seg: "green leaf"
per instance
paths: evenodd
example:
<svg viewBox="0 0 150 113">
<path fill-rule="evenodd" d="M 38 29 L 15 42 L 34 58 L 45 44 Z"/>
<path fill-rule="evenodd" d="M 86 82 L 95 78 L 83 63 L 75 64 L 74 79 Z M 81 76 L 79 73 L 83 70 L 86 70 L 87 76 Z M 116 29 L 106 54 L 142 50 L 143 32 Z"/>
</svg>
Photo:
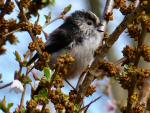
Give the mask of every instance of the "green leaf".
<svg viewBox="0 0 150 113">
<path fill-rule="evenodd" d="M 6 106 L 6 98 L 5 95 L 2 101 L 2 106 Z"/>
<path fill-rule="evenodd" d="M 0 109 L 2 109 L 2 103 L 0 101 Z"/>
<path fill-rule="evenodd" d="M 50 3 L 53 5 L 55 5 L 56 1 L 54 0 L 50 0 Z"/>
<path fill-rule="evenodd" d="M 50 5 L 48 4 L 53 5 L 55 4 L 55 0 L 43 0 L 41 1 L 43 4 Z"/>
<path fill-rule="evenodd" d="M 4 82 L 2 80 L 2 74 L 0 72 L 0 83 Z"/>
<path fill-rule="evenodd" d="M 63 13 L 62 11 L 61 15 L 65 15 L 67 13 L 71 10 L 72 6 L 70 3 L 68 6 L 64 8 Z"/>
<path fill-rule="evenodd" d="M 23 67 L 26 67 L 28 62 L 26 61 L 25 60 L 22 64 Z"/>
<path fill-rule="evenodd" d="M 52 70 L 48 67 L 44 67 L 43 72 L 44 70 L 44 75 L 45 75 L 47 80 L 50 81 L 52 74 Z"/>
<path fill-rule="evenodd" d="M 16 60 L 19 62 L 21 62 L 21 58 L 18 52 L 16 50 L 15 53 L 14 53 L 16 57 Z"/>
<path fill-rule="evenodd" d="M 51 11 L 48 15 L 44 15 L 45 19 L 46 19 L 46 23 L 49 23 L 51 19 Z"/>
<path fill-rule="evenodd" d="M 43 97 L 48 97 L 48 91 L 46 89 L 42 89 L 41 91 L 40 89 L 39 95 Z"/>
<path fill-rule="evenodd" d="M 22 81 L 24 84 L 28 84 L 32 82 L 32 81 L 29 76 L 22 76 Z M 23 74 L 22 73 L 22 75 L 23 75 Z"/>
<path fill-rule="evenodd" d="M 39 95 L 34 95 L 34 100 L 37 102 L 39 99 L 40 98 Z"/>
<path fill-rule="evenodd" d="M 50 16 L 44 15 L 45 19 L 47 20 L 49 17 Z"/>
<path fill-rule="evenodd" d="M 7 108 L 10 109 L 13 105 L 13 103 L 8 103 Z"/>
<path fill-rule="evenodd" d="M 24 107 L 21 109 L 21 113 L 26 113 L 26 109 Z"/>
</svg>

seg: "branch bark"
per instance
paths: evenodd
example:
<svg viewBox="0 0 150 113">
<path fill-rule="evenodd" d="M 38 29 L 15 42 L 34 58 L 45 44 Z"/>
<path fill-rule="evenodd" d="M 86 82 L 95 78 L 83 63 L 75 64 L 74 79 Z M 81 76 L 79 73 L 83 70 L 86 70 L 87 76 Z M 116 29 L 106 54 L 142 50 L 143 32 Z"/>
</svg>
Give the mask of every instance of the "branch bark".
<svg viewBox="0 0 150 113">
<path fill-rule="evenodd" d="M 148 103 L 147 104 L 149 97 L 150 99 L 150 77 L 149 77 L 145 79 L 144 78 L 144 83 L 142 88 L 141 89 L 139 93 L 139 98 L 140 96 L 139 103 L 140 105 L 144 105 L 145 109 L 146 111 L 146 109 L 150 110 L 147 105 Z M 139 67 L 141 67 L 146 69 L 150 69 L 150 63 L 146 62 L 141 58 L 139 63 Z M 143 43 L 144 45 L 148 45 L 149 47 L 150 43 L 150 37 L 149 39 L 150 33 L 145 33 L 145 37 L 142 38 L 144 38 Z"/>
<path fill-rule="evenodd" d="M 17 1 L 19 0 L 15 0 L 16 3 L 19 9 L 23 20 L 21 21 L 24 21 L 28 23 L 29 23 L 27 18 L 24 12 L 23 8 L 20 3 L 20 2 Z M 37 41 L 36 40 L 36 39 L 31 30 L 28 30 L 29 35 L 30 35 L 33 42 Z M 37 46 L 37 52 L 41 55 L 42 52 L 38 44 Z"/>
</svg>

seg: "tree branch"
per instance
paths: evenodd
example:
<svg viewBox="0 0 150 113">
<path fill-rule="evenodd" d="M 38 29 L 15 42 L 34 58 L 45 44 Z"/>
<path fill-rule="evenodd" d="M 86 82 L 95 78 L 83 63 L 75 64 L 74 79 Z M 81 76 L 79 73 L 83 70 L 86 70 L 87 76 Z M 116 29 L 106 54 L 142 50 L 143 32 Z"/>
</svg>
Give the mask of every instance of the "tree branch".
<svg viewBox="0 0 150 113">
<path fill-rule="evenodd" d="M 16 0 L 15 1 L 19 9 L 23 20 L 21 20 L 29 23 L 27 18 L 24 12 L 23 8 L 20 3 Z M 31 37 L 32 41 L 35 42 L 36 40 L 36 39 L 31 30 L 29 28 L 28 32 Z M 39 51 L 37 51 L 40 55 L 42 52 L 40 48 L 38 44 L 37 46 L 37 50 Z"/>
</svg>

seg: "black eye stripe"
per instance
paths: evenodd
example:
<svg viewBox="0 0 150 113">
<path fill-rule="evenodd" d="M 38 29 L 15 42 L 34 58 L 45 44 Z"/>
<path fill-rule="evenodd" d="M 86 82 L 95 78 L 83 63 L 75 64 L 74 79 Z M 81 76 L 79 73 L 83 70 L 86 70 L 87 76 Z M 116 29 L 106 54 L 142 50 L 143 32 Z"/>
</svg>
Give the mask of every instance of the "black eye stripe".
<svg viewBox="0 0 150 113">
<path fill-rule="evenodd" d="M 87 22 L 88 25 L 92 25 L 92 22 L 90 21 Z"/>
</svg>

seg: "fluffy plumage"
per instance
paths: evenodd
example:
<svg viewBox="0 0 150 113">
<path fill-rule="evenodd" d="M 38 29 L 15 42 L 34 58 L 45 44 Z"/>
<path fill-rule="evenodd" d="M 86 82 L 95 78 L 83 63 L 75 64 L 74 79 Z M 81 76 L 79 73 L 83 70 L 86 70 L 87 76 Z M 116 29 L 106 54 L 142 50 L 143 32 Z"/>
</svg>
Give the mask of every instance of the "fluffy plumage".
<svg viewBox="0 0 150 113">
<path fill-rule="evenodd" d="M 93 13 L 89 11 L 90 12 L 82 11 L 77 11 L 73 13 L 72 14 L 72 15 L 67 18 L 63 24 L 50 34 L 48 39 L 46 43 L 46 46 L 45 51 L 46 51 L 51 54 L 52 54 L 52 63 L 55 63 L 57 58 L 60 54 L 66 53 L 70 53 L 76 60 L 76 62 L 70 66 L 70 71 L 66 77 L 67 78 L 71 78 L 77 75 L 82 73 L 83 70 L 87 67 L 89 63 L 93 58 L 94 52 L 98 47 L 100 43 L 101 39 L 99 30 L 99 26 L 101 25 L 98 17 Z M 28 64 L 30 64 L 33 62 L 37 59 L 38 59 L 38 54 L 36 54 L 29 62 Z"/>
</svg>

